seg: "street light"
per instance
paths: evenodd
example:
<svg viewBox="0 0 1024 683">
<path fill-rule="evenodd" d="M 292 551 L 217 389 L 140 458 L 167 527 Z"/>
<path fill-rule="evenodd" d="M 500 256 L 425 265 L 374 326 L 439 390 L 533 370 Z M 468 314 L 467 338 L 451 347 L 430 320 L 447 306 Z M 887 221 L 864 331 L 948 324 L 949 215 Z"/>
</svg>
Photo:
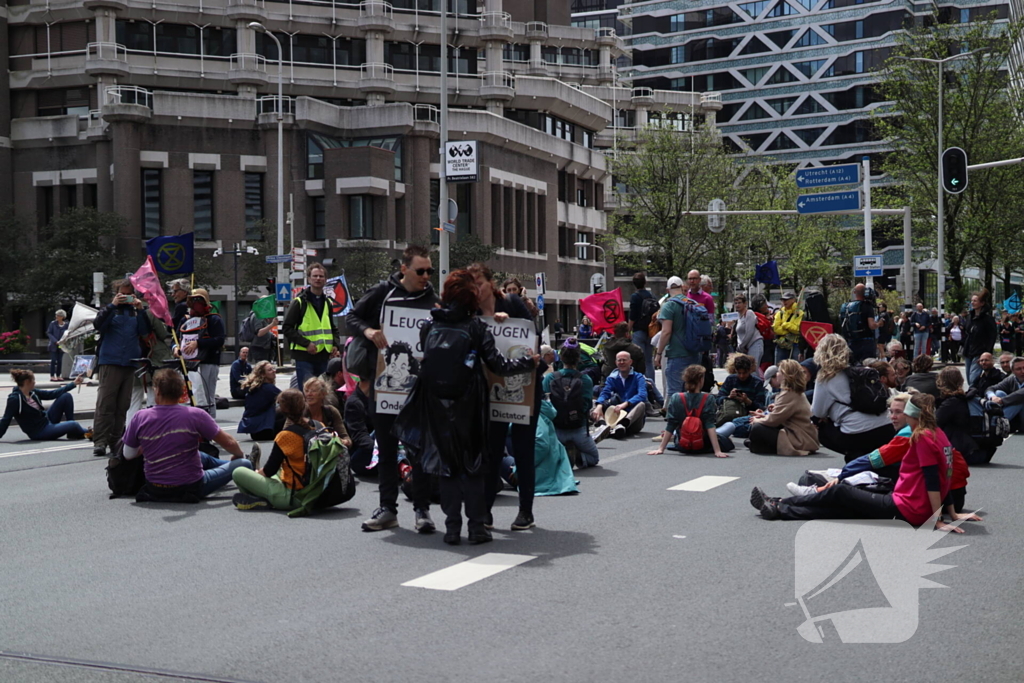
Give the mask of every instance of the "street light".
<svg viewBox="0 0 1024 683">
<path fill-rule="evenodd" d="M 606 292 L 608 288 L 607 279 L 607 261 L 605 248 L 595 243 L 577 241 L 579 242 L 574 242 L 574 246 L 579 247 L 590 247 L 602 250 L 602 259 L 604 262 L 604 267 L 605 271 L 604 276 L 606 281 L 605 286 Z"/>
<path fill-rule="evenodd" d="M 280 40 L 262 24 L 254 21 L 248 24 L 249 28 L 264 33 L 272 39 L 277 46 L 279 71 L 278 76 L 278 100 L 276 109 L 277 117 L 277 144 L 278 148 L 277 187 L 277 253 L 281 255 L 284 251 L 284 244 L 283 235 L 284 231 L 283 172 L 283 52 Z M 278 280 L 284 280 L 282 273 L 283 265 L 278 265 Z"/>
<path fill-rule="evenodd" d="M 238 259 L 240 255 L 246 253 L 257 256 L 259 255 L 259 251 L 255 247 L 247 246 L 242 249 L 240 244 L 236 243 L 233 250 L 224 250 L 218 247 L 213 253 L 214 258 L 229 254 L 234 256 L 234 294 L 235 316 L 235 340 L 236 354 L 240 347 L 238 338 L 240 331 L 241 323 L 240 319 L 238 273 Z"/>
<path fill-rule="evenodd" d="M 941 59 L 936 59 L 920 57 L 896 56 L 897 59 L 935 64 L 938 66 L 937 164 L 937 259 L 938 307 L 940 314 L 944 312 L 945 270 L 944 251 L 944 199 L 941 173 L 943 149 L 943 84 L 944 66 L 946 62 L 965 57 L 982 51 L 988 48 L 979 48 L 974 50 L 954 55 Z"/>
</svg>

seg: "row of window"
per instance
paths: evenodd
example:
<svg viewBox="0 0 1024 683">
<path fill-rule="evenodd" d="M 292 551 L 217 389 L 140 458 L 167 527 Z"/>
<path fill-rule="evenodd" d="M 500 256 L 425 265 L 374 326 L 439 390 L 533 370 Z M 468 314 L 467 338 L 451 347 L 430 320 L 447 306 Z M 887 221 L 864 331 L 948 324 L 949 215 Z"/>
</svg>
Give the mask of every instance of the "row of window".
<svg viewBox="0 0 1024 683">
<path fill-rule="evenodd" d="M 42 232 L 45 239 L 47 235 L 46 228 L 55 215 L 77 208 L 96 208 L 98 204 L 98 189 L 96 184 L 44 186 L 36 187 L 37 219 L 37 226 Z"/>
<path fill-rule="evenodd" d="M 840 111 L 855 109 L 862 109 L 874 103 L 882 101 L 872 87 L 859 85 L 843 91 L 824 92 L 816 94 Z M 801 96 L 795 95 L 786 97 L 768 99 L 763 102 L 780 115 L 797 116 L 831 111 L 810 94 L 797 107 L 792 108 Z M 733 121 L 745 121 L 772 118 L 770 112 L 757 102 L 752 103 L 737 119 L 735 115 L 746 104 L 742 101 L 725 104 L 718 114 L 717 121 L 721 123 Z"/>
<path fill-rule="evenodd" d="M 837 127 L 824 139 L 820 142 L 818 146 L 831 146 L 855 144 L 879 140 L 872 121 L 864 119 L 851 122 Z M 795 141 L 782 132 L 770 144 L 764 145 L 773 132 L 745 134 L 740 136 L 751 149 L 757 151 L 775 151 L 793 149 L 800 147 Z M 800 137 L 807 144 L 813 144 L 827 128 L 821 127 L 788 131 Z M 727 136 L 722 139 L 731 152 L 737 152 L 741 151 Z"/>
<path fill-rule="evenodd" d="M 193 227 L 197 240 L 214 240 L 215 171 L 195 170 L 192 175 L 193 187 Z M 162 184 L 163 176 L 162 169 L 146 169 L 141 170 L 142 212 L 142 233 L 146 240 L 160 235 L 163 223 L 164 194 Z M 261 240 L 263 236 L 258 222 L 263 218 L 263 197 L 264 179 L 262 173 L 245 172 L 244 176 L 245 236 L 246 240 Z"/>
<path fill-rule="evenodd" d="M 352 140 L 344 140 L 317 133 L 308 132 L 306 140 L 307 162 L 307 179 L 323 179 L 324 150 L 329 149 L 348 147 L 361 147 L 368 146 L 386 150 L 394 153 L 394 181 L 403 182 L 404 175 L 402 162 L 403 152 L 403 136 L 395 136 L 375 138 L 364 138 Z"/>
<path fill-rule="evenodd" d="M 541 50 L 542 60 L 547 63 L 552 64 L 574 65 L 579 66 L 597 66 L 599 62 L 599 51 L 567 47 L 560 48 L 551 46 L 543 46 Z M 526 62 L 530 60 L 530 44 L 506 44 L 503 49 L 503 59 L 510 61 Z"/>
<path fill-rule="evenodd" d="M 218 56 L 226 57 L 236 52 L 236 34 L 234 30 L 210 26 L 202 29 L 192 25 L 165 23 L 154 24 L 142 21 L 118 20 L 116 24 L 116 41 L 129 50 L 193 55 Z"/>
<path fill-rule="evenodd" d="M 545 132 L 556 137 L 590 148 L 594 147 L 594 132 L 553 115 L 532 110 L 514 109 L 509 108 L 504 110 L 505 117 L 531 127 Z"/>
</svg>

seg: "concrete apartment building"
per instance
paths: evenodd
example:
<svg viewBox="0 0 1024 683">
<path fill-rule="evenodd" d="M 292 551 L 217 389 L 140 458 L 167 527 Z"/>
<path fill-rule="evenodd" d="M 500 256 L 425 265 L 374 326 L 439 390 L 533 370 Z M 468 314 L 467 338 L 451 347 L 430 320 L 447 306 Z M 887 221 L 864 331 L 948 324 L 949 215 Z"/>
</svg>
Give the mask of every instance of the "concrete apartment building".
<svg viewBox="0 0 1024 683">
<path fill-rule="evenodd" d="M 439 0 L 367 0 L 347 4 L 332 0 L 197 0 L 188 3 L 151 0 L 0 0 L 0 28 L 10 41 L 0 57 L 10 76 L 0 82 L 0 202 L 43 225 L 57 212 L 80 205 L 118 212 L 129 220 L 119 247 L 142 254 L 144 239 L 195 230 L 199 247 L 210 249 L 264 236 L 273 245 L 277 231 L 262 236 L 257 222 L 277 216 L 277 110 L 284 111 L 284 198 L 293 203 L 295 241 L 308 240 L 325 257 L 339 257 L 348 246 L 381 247 L 396 255 L 409 241 L 435 239 L 438 182 L 440 21 Z M 496 270 L 548 274 L 548 319 L 576 323 L 576 300 L 587 294 L 593 273 L 611 273 L 603 251 L 574 244 L 598 241 L 606 232 L 610 180 L 603 148 L 613 147 L 614 125 L 641 126 L 652 109 L 713 117 L 719 103 L 694 92 L 635 91 L 614 85 L 615 63 L 624 45 L 612 28 L 571 27 L 568 4 L 534 0 L 449 0 L 450 139 L 479 140 L 479 181 L 450 185 L 450 196 L 460 204 L 456 238 L 470 233 L 500 247 Z M 259 21 L 283 43 L 283 102 L 278 99 L 278 55 L 273 41 L 249 24 Z M 234 299 L 230 286 L 215 289 L 213 298 Z"/>
</svg>

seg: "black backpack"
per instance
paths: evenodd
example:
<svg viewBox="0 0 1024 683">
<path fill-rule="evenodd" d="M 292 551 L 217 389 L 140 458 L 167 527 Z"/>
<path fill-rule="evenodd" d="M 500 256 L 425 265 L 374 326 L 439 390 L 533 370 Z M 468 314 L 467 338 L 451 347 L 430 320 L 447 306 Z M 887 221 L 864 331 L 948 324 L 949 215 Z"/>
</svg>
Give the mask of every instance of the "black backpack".
<svg viewBox="0 0 1024 683">
<path fill-rule="evenodd" d="M 889 397 L 888 389 L 882 385 L 879 374 L 874 368 L 863 366 L 854 366 L 846 368 L 845 373 L 849 381 L 851 398 L 849 403 L 845 404 L 858 412 L 874 415 L 880 415 L 886 411 Z"/>
<path fill-rule="evenodd" d="M 586 414 L 581 408 L 583 401 L 583 390 L 582 375 L 578 372 L 571 377 L 566 377 L 560 370 L 552 379 L 549 386 L 550 401 L 558 413 L 553 421 L 555 427 L 563 429 L 578 429 L 586 424 Z"/>
<path fill-rule="evenodd" d="M 650 324 L 652 317 L 656 315 L 660 309 L 660 305 L 657 299 L 651 295 L 643 299 L 640 309 L 639 317 L 633 329 L 641 330 L 645 330 Z"/>
<path fill-rule="evenodd" d="M 131 460 L 125 459 L 123 452 L 123 442 L 119 440 L 113 449 L 113 455 L 108 460 L 106 471 L 107 482 L 111 492 L 109 499 L 121 497 L 135 497 L 147 482 L 144 473 L 144 459 L 141 455 Z"/>
<path fill-rule="evenodd" d="M 456 399 L 466 394 L 472 382 L 477 357 L 472 338 L 467 327 L 435 322 L 428 333 L 424 346 L 424 357 L 420 364 L 421 370 L 420 378 L 431 392 L 440 398 L 447 399 Z"/>
</svg>

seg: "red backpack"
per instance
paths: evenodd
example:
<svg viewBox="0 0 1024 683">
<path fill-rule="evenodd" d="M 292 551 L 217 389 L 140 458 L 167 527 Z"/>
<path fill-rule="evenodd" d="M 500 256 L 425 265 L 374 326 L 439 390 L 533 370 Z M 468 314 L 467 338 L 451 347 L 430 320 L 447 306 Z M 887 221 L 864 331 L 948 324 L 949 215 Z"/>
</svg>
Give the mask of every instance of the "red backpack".
<svg viewBox="0 0 1024 683">
<path fill-rule="evenodd" d="M 709 395 L 704 393 L 696 410 L 687 409 L 685 417 L 678 432 L 677 445 L 681 450 L 693 452 L 702 450 L 705 444 L 704 439 L 704 425 L 701 417 L 705 403 Z M 684 393 L 679 393 L 684 408 L 687 404 Z"/>
</svg>

